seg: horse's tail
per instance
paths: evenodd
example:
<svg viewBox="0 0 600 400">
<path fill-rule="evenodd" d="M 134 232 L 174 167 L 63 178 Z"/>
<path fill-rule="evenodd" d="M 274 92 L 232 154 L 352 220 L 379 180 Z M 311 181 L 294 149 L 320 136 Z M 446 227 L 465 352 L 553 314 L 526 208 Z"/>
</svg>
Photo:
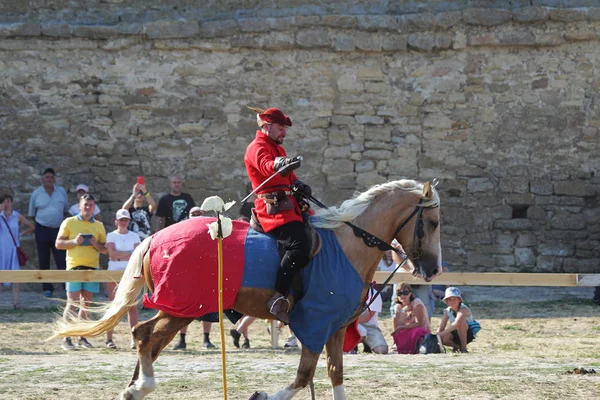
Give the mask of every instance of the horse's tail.
<svg viewBox="0 0 600 400">
<path fill-rule="evenodd" d="M 81 336 L 85 336 L 92 337 L 100 335 L 107 331 L 114 329 L 131 307 L 137 307 L 139 294 L 144 286 L 145 282 L 142 276 L 143 262 L 144 257 L 149 249 L 152 237 L 150 236 L 137 246 L 133 252 L 121 279 L 113 301 L 97 311 L 106 313 L 101 319 L 96 321 L 85 320 L 77 317 L 72 318 L 70 322 L 63 319 L 55 321 L 54 334 L 49 339 L 60 337 Z"/>
</svg>

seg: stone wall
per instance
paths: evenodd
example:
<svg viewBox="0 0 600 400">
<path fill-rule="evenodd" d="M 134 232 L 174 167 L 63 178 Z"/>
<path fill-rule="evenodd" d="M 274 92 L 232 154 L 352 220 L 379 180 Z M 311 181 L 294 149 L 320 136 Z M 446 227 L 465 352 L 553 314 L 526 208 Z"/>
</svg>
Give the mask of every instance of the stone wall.
<svg viewBox="0 0 600 400">
<path fill-rule="evenodd" d="M 444 258 L 460 270 L 565 272 L 597 272 L 600 253 L 599 157 L 600 97 L 600 9 L 594 0 L 468 1 L 245 1 L 170 2 L 137 0 L 39 1 L 8 0 L 0 3 L 0 187 L 16 195 L 16 209 L 26 212 L 30 192 L 39 184 L 39 172 L 48 165 L 57 169 L 59 181 L 72 193 L 77 183 L 88 183 L 100 199 L 106 222 L 129 194 L 136 176 L 144 175 L 153 194 L 166 193 L 168 174 L 179 173 L 186 179 L 186 188 L 198 201 L 217 193 L 226 199 L 240 199 L 245 193 L 244 148 L 254 136 L 256 116 L 243 105 L 282 107 L 295 122 L 285 143 L 290 155 L 302 154 L 306 160 L 299 173 L 325 203 L 334 204 L 373 184 L 403 177 L 425 180 L 438 177 L 442 198 Z"/>
</svg>

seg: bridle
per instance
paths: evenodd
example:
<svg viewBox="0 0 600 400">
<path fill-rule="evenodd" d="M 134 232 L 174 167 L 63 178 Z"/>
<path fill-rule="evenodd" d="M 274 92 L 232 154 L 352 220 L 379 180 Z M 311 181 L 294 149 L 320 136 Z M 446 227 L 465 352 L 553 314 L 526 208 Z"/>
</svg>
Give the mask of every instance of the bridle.
<svg viewBox="0 0 600 400">
<path fill-rule="evenodd" d="M 391 250 L 395 252 L 404 259 L 382 285 L 382 287 L 389 282 L 398 269 L 409 259 L 416 263 L 413 275 L 423 274 L 421 259 L 423 254 L 422 247 L 422 242 L 425 235 L 424 229 L 423 212 L 426 209 L 430 209 L 437 208 L 437 205 L 429 206 L 422 206 L 425 199 L 421 198 L 415 208 L 407 218 L 399 225 L 394 234 L 394 239 L 398 235 L 403 228 L 417 215 L 417 219 L 413 235 L 413 249 L 407 254 L 394 247 L 372 234 L 358 227 L 350 222 L 343 222 L 347 225 L 351 227 L 355 236 L 362 238 L 364 243 L 369 247 L 376 247 L 383 251 Z M 303 195 L 309 200 L 323 209 L 329 208 L 311 195 L 309 196 Z"/>
</svg>

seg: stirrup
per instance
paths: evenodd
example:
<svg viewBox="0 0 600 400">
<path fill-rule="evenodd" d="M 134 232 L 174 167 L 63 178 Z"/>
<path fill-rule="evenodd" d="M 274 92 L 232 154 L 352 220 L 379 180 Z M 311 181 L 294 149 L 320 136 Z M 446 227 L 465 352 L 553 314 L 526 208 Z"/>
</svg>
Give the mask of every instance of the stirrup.
<svg viewBox="0 0 600 400">
<path fill-rule="evenodd" d="M 281 301 L 285 301 L 287 304 L 287 310 L 285 311 L 286 313 L 290 311 L 290 303 L 286 296 L 284 296 L 282 295 L 274 300 L 269 310 L 270 313 L 274 315 L 275 315 L 274 308 L 277 303 L 281 300 Z"/>
<path fill-rule="evenodd" d="M 272 302 L 269 308 L 269 312 L 273 315 L 279 320 L 285 323 L 289 323 L 288 311 L 290 311 L 290 303 L 288 299 L 283 295 L 282 295 L 274 299 L 270 299 L 267 305 L 268 307 L 271 300 Z M 282 304 L 277 304 L 281 301 L 287 302 L 287 308 Z"/>
</svg>

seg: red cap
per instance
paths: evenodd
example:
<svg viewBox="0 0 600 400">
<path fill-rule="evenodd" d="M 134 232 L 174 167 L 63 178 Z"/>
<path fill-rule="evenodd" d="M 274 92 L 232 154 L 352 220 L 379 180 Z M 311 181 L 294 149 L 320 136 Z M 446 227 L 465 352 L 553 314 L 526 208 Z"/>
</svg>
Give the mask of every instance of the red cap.
<svg viewBox="0 0 600 400">
<path fill-rule="evenodd" d="M 292 126 L 292 122 L 290 118 L 283 113 L 282 111 L 277 108 L 269 108 L 263 113 L 259 114 L 259 118 L 263 121 L 269 123 L 276 123 L 287 126 Z"/>
</svg>

